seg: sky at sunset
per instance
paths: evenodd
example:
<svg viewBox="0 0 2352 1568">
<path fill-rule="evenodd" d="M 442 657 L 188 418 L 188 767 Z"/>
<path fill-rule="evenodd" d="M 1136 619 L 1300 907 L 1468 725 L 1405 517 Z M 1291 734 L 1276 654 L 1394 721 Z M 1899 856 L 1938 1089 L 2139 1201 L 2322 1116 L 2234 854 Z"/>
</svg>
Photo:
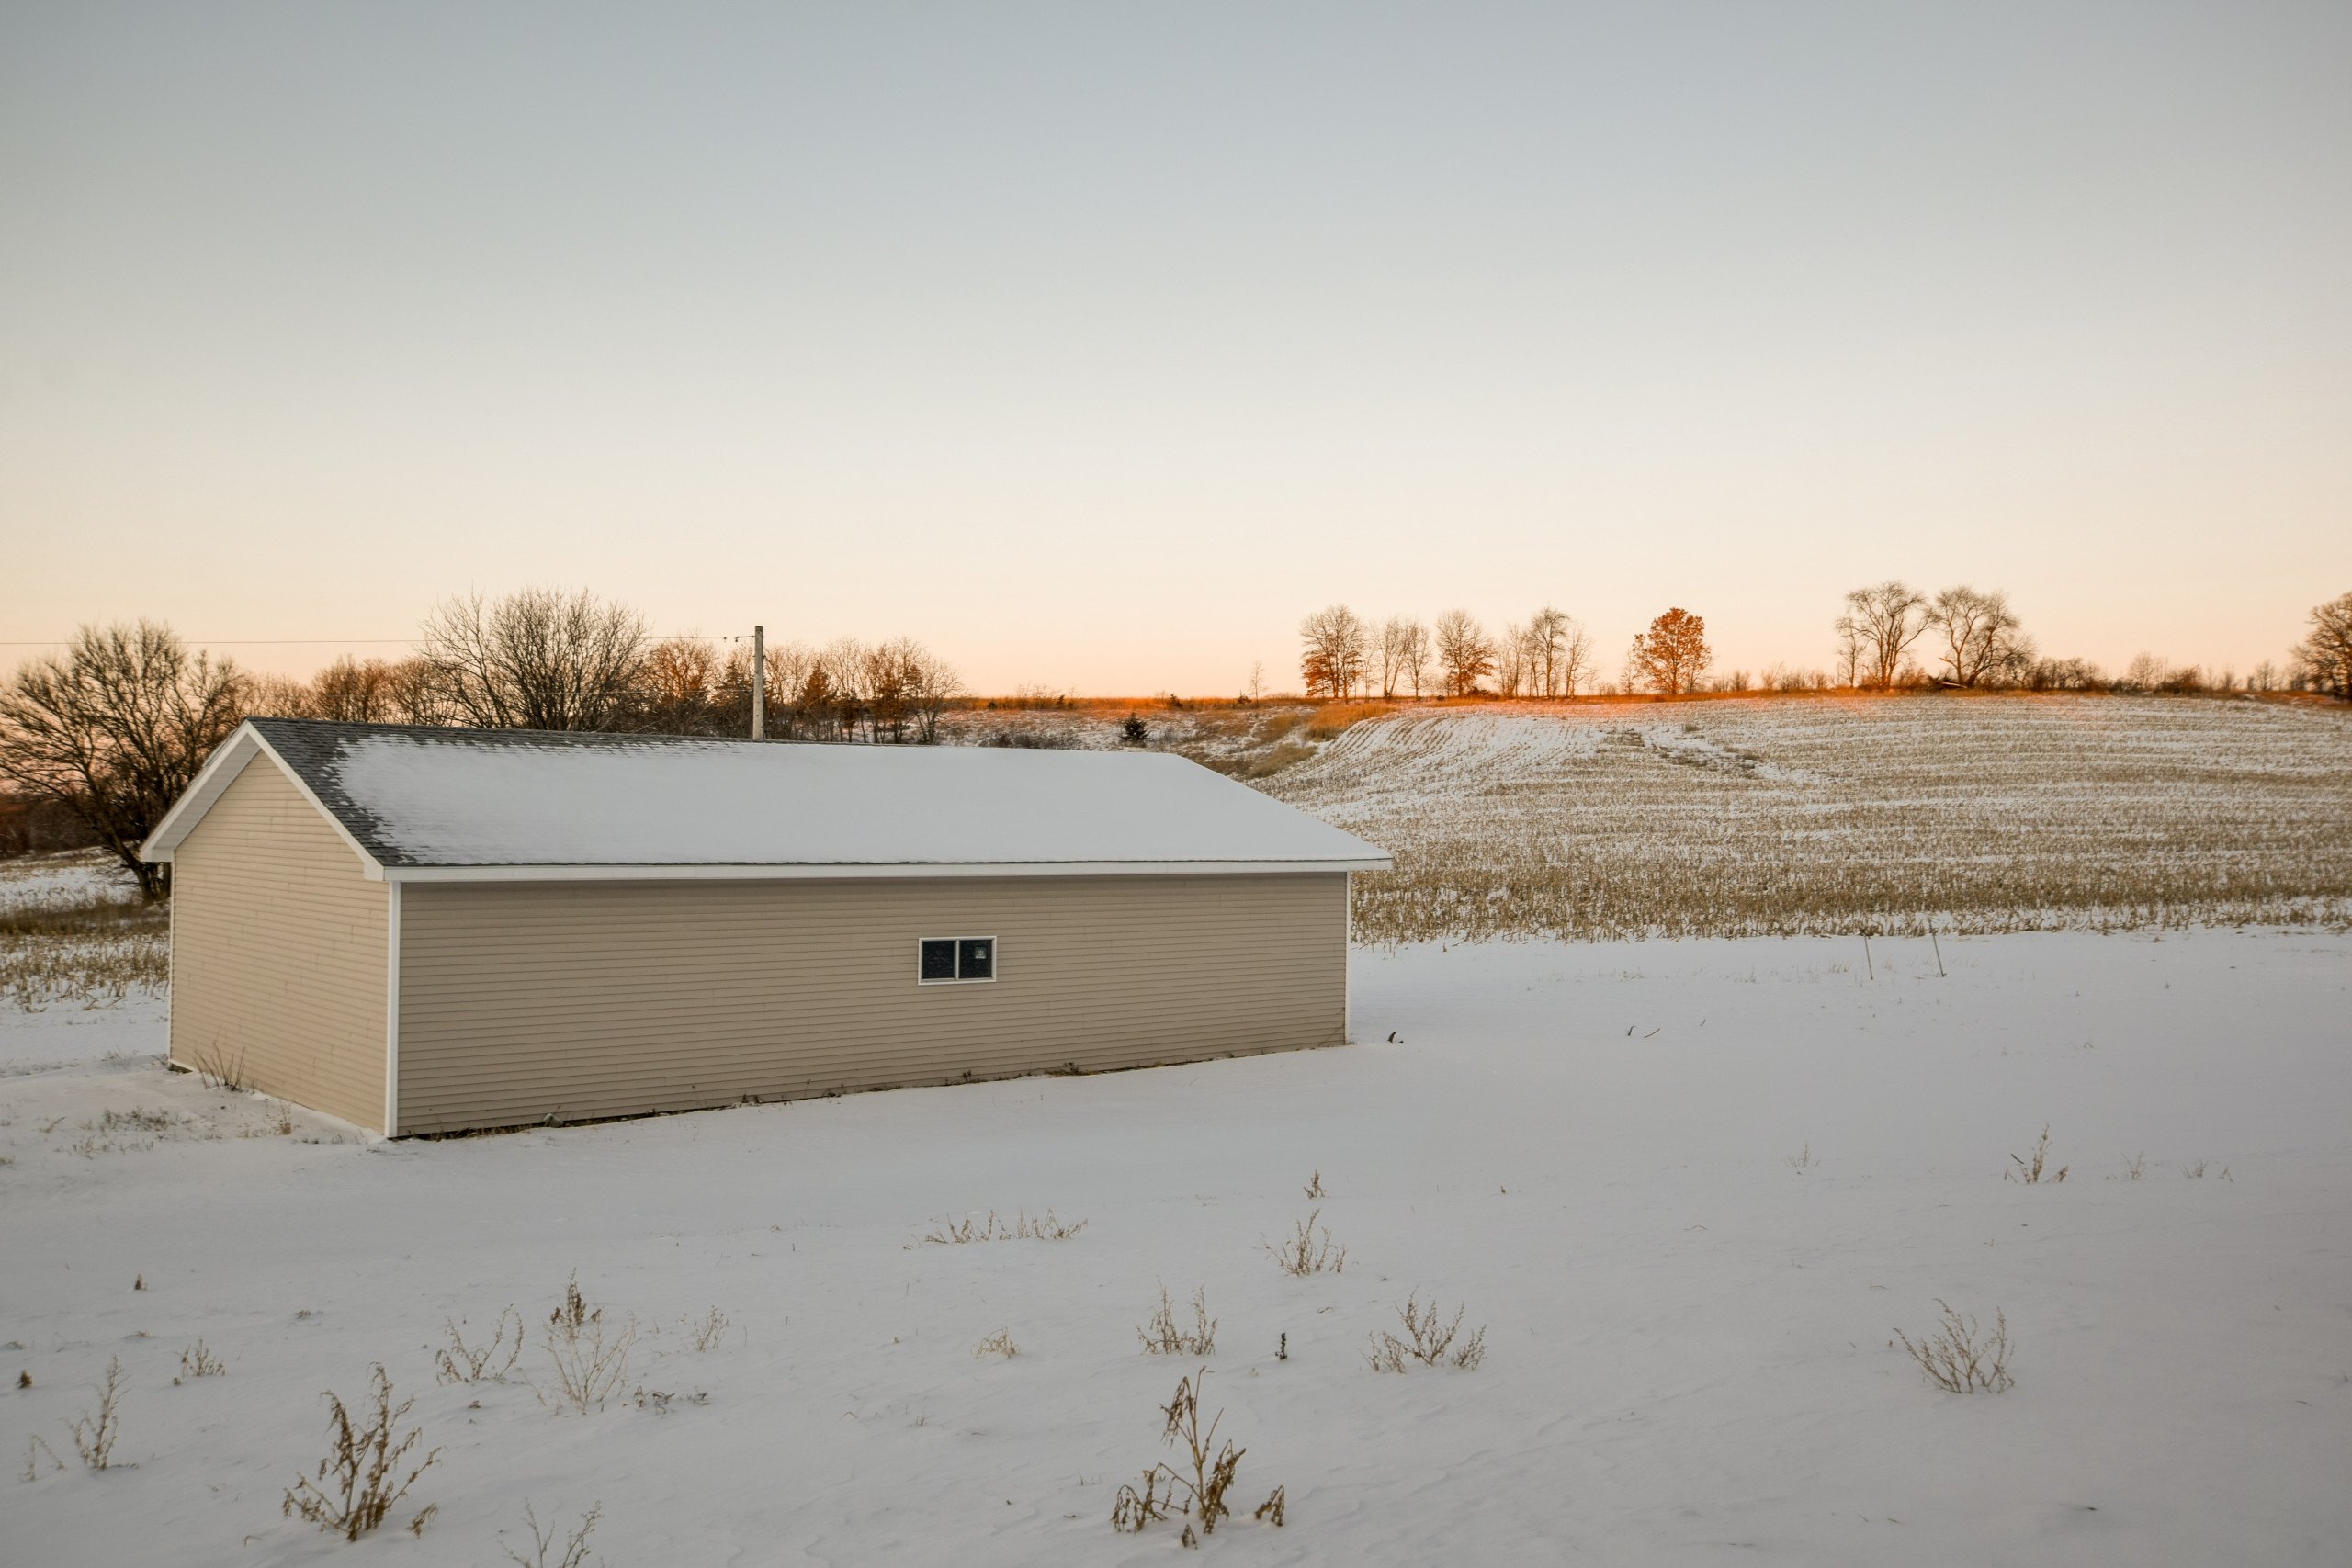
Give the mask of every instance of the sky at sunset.
<svg viewBox="0 0 2352 1568">
<path fill-rule="evenodd" d="M 265 668 L 302 671 L 343 650 L 260 639 L 406 637 L 438 598 L 548 582 L 627 599 L 661 632 L 922 637 L 980 688 L 1232 694 L 1261 660 L 1270 686 L 1295 686 L 1297 620 L 1335 599 L 1373 615 L 1465 606 L 1496 626 L 1549 601 L 1588 624 L 1612 675 L 1631 634 L 1669 604 L 1705 615 L 1724 669 L 1827 664 L 1842 592 L 1883 578 L 2006 588 L 2045 651 L 2120 666 L 2140 651 L 2243 671 L 2296 640 L 2310 605 L 2352 589 L 2352 5 L 1972 4 L 1952 5 L 395 6 L 8 4 L 0 8 L 0 642 L 33 644 L 89 622 L 153 615 Z"/>
</svg>

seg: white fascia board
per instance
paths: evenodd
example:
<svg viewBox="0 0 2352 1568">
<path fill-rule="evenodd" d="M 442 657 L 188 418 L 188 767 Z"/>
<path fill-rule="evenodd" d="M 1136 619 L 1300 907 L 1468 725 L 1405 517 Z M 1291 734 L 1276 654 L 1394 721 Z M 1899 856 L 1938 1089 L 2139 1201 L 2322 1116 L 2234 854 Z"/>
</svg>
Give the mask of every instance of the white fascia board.
<svg viewBox="0 0 2352 1568">
<path fill-rule="evenodd" d="M 141 859 L 152 863 L 168 863 L 175 858 L 176 849 L 256 755 L 266 756 L 359 859 L 367 880 L 383 881 L 386 869 L 345 828 L 339 818 L 321 802 L 299 773 L 284 761 L 249 724 L 241 725 L 217 750 L 141 848 Z"/>
<path fill-rule="evenodd" d="M 592 881 L 936 879 L 959 878 L 1185 874 L 1270 874 L 1387 870 L 1394 863 L 1385 856 L 1379 859 L 1217 862 L 1073 862 L 925 864 L 579 864 L 384 867 L 379 874 L 386 880 L 406 883 L 447 883 Z"/>
</svg>

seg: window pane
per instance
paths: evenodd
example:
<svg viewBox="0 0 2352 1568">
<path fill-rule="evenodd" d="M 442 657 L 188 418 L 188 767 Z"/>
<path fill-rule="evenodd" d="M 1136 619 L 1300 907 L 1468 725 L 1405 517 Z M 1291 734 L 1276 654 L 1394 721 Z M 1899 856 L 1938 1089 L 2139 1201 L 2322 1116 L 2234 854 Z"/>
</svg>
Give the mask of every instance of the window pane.
<svg viewBox="0 0 2352 1568">
<path fill-rule="evenodd" d="M 967 980 L 993 978 L 993 942 L 988 939 L 964 939 L 960 943 L 960 957 L 958 977 Z"/>
<path fill-rule="evenodd" d="M 920 979 L 924 980 L 947 980 L 956 978 L 956 942 L 952 939 L 924 939 L 921 943 Z"/>
</svg>

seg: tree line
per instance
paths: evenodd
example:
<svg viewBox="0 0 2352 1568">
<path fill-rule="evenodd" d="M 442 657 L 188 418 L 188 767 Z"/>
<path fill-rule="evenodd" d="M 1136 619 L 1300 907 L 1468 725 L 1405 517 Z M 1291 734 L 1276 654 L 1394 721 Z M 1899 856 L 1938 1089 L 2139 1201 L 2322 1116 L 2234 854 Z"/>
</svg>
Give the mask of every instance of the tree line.
<svg viewBox="0 0 2352 1568">
<path fill-rule="evenodd" d="M 478 595 L 445 602 L 425 618 L 415 656 L 400 660 L 340 659 L 306 682 L 260 675 L 187 646 L 167 626 L 153 622 L 81 629 L 62 652 L 26 660 L 0 692 L 0 848 L 13 836 L 26 848 L 95 842 L 115 854 L 151 898 L 168 890 L 167 868 L 141 863 L 136 851 L 215 747 L 248 716 L 429 726 L 726 736 L 748 736 L 753 698 L 752 653 L 740 642 L 690 637 L 654 640 L 634 609 L 588 594 L 534 588 L 490 601 Z M 942 713 L 963 693 L 956 671 L 912 638 L 869 644 L 843 638 L 818 649 L 789 641 L 765 649 L 764 711 L 768 736 L 819 742 L 934 743 Z"/>
<path fill-rule="evenodd" d="M 1574 696 L 1590 678 L 1592 657 L 1590 639 L 1577 621 L 1547 605 L 1522 625 L 1511 625 L 1498 637 L 1492 636 L 1465 610 L 1451 609 L 1438 615 L 1432 628 L 1413 616 L 1393 615 L 1375 626 L 1340 604 L 1307 616 L 1301 626 L 1301 671 L 1306 696 L 1340 698 L 1361 695 L 1392 699 L 1404 694 L 1464 696 L 1479 692 L 1489 679 L 1501 696 Z"/>
<path fill-rule="evenodd" d="M 2004 592 L 1961 585 L 1928 594 L 1894 579 L 1850 591 L 1834 625 L 1833 667 L 1806 670 L 1774 664 L 1753 677 L 1745 669 L 1717 674 L 1702 615 L 1671 607 L 1632 640 L 1616 681 L 1601 681 L 1591 640 L 1578 623 L 1549 606 L 1492 636 L 1466 610 L 1447 610 L 1429 627 L 1411 615 L 1393 615 L 1376 624 L 1339 604 L 1307 615 L 1300 625 L 1302 680 L 1308 698 L 1476 696 L 1550 698 L 1650 693 L 1666 695 L 1716 692 L 1946 688 L 2124 692 L 2307 691 L 2352 699 L 2352 592 L 2312 609 L 2309 634 L 2283 666 L 2266 660 L 2245 677 L 2173 664 L 2143 652 L 2114 677 L 2086 660 L 2042 656 Z"/>
<path fill-rule="evenodd" d="M 748 736 L 753 699 L 752 653 L 744 639 L 683 637 L 654 641 L 636 610 L 590 595 L 534 589 L 488 602 L 479 596 L 447 601 L 427 615 L 416 655 L 401 660 L 340 659 L 306 683 L 266 679 L 255 683 L 261 712 L 343 721 L 502 728 Z M 941 714 L 964 690 L 954 669 L 910 637 L 869 644 L 845 637 L 819 648 L 786 640 L 765 649 L 764 731 L 775 739 L 869 743 L 933 743 Z"/>
<path fill-rule="evenodd" d="M 1491 635 L 1466 609 L 1447 609 L 1429 627 L 1409 615 L 1393 615 L 1375 626 L 1340 604 L 1308 615 L 1301 624 L 1301 674 L 1309 698 L 1423 696 L 1565 698 L 1593 690 L 1613 694 L 1615 683 L 1595 685 L 1598 662 L 1593 642 L 1580 622 L 1548 605 Z M 1677 695 L 1697 691 L 1713 659 L 1702 617 L 1679 607 L 1668 610 L 1633 641 L 1624 663 L 1624 688 Z"/>
</svg>

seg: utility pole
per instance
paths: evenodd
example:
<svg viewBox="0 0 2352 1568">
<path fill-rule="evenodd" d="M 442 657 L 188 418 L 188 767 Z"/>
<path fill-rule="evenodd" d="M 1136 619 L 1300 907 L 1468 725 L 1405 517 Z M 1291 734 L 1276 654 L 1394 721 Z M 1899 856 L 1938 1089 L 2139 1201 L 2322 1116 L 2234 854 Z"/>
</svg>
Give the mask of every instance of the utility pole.
<svg viewBox="0 0 2352 1568">
<path fill-rule="evenodd" d="M 751 739 L 760 740 L 765 739 L 765 711 L 766 676 L 764 659 L 764 626 L 756 626 L 752 634 Z"/>
</svg>

